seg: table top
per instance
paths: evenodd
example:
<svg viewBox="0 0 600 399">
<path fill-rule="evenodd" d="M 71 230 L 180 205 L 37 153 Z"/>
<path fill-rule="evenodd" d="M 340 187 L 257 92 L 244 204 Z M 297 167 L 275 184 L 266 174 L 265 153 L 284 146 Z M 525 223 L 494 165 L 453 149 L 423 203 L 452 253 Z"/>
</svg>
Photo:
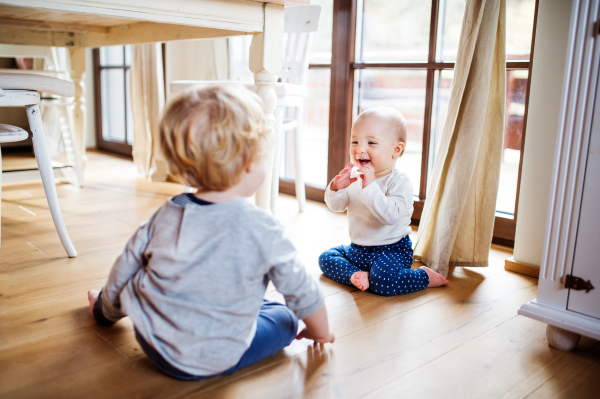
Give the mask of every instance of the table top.
<svg viewBox="0 0 600 399">
<path fill-rule="evenodd" d="M 230 36 L 262 32 L 265 24 L 263 3 L 284 6 L 310 4 L 310 0 L 146 0 L 94 0 L 0 0 L 0 43 L 77 47 L 97 47 L 109 45 Z"/>
</svg>

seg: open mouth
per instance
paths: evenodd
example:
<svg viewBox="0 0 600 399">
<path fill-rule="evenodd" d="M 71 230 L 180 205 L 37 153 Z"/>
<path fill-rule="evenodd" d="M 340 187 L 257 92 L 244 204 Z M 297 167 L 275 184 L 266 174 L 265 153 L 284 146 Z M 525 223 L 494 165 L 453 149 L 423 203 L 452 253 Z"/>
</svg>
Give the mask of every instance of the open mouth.
<svg viewBox="0 0 600 399">
<path fill-rule="evenodd" d="M 360 165 L 360 166 L 364 166 L 370 163 L 371 161 L 368 159 L 359 159 L 357 160 Z"/>
</svg>

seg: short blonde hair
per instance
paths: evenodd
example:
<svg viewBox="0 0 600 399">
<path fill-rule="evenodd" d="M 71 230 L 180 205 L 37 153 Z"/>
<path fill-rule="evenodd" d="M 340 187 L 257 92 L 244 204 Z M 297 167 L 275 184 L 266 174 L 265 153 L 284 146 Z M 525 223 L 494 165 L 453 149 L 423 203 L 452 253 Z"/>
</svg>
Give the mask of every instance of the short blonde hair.
<svg viewBox="0 0 600 399">
<path fill-rule="evenodd" d="M 223 191 L 238 183 L 243 170 L 257 161 L 263 152 L 268 131 L 263 112 L 262 101 L 259 96 L 244 87 L 232 84 L 221 84 L 192 88 L 170 101 L 166 106 L 160 126 L 160 144 L 164 155 L 169 164 L 169 172 L 183 184 L 197 188 L 202 191 Z"/>
<path fill-rule="evenodd" d="M 406 144 L 407 136 L 407 125 L 404 117 L 401 112 L 394 108 L 388 107 L 380 106 L 367 109 L 359 114 L 355 122 L 356 123 L 359 119 L 366 118 L 376 118 L 388 124 L 390 131 L 397 135 L 397 140 Z"/>
</svg>

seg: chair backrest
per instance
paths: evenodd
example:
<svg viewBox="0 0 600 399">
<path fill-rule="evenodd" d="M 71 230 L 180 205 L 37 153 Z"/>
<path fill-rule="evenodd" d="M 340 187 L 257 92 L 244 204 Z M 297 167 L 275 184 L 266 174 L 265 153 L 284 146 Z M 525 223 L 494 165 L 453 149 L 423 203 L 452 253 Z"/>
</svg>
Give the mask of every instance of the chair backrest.
<svg viewBox="0 0 600 399">
<path fill-rule="evenodd" d="M 31 58 L 43 60 L 43 70 L 11 70 L 3 69 L 2 72 L 13 73 L 30 73 L 43 74 L 48 76 L 52 76 L 63 79 L 69 79 L 70 59 L 65 48 L 61 48 L 44 46 L 14 45 L 4 44 L 0 44 L 0 56 L 4 57 L 13 58 L 21 57 L 24 58 Z"/>
<path fill-rule="evenodd" d="M 24 90 L 39 91 L 65 97 L 73 97 L 75 94 L 75 87 L 74 82 L 38 74 L 29 74 L 1 73 L 0 71 L 0 87 L 4 92 L 7 90 Z"/>
<path fill-rule="evenodd" d="M 284 45 L 282 70 L 279 76 L 282 81 L 294 80 L 296 84 L 306 85 L 306 78 L 309 62 L 309 55 L 314 33 L 318 28 L 320 19 L 321 5 L 309 5 L 305 6 L 290 7 L 285 9 L 284 30 Z"/>
<path fill-rule="evenodd" d="M 309 55 L 314 33 L 318 28 L 320 19 L 321 5 L 292 6 L 285 9 L 284 24 L 284 41 L 282 68 L 279 76 L 283 82 L 291 81 L 301 85 L 305 85 L 309 61 Z M 248 69 L 249 57 L 249 50 L 252 36 L 248 36 L 231 37 L 228 42 L 229 68 L 229 79 L 240 81 L 254 81 L 254 74 Z"/>
</svg>

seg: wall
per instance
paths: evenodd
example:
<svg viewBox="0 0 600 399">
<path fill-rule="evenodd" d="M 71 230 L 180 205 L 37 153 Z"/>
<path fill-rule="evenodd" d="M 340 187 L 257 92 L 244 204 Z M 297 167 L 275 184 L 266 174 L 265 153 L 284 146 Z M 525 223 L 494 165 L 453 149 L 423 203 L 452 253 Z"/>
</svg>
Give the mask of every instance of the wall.
<svg viewBox="0 0 600 399">
<path fill-rule="evenodd" d="M 514 251 L 514 260 L 539 266 L 541 262 L 550 193 L 552 173 L 561 97 L 572 0 L 540 0 L 538 13 L 527 124 L 522 168 Z"/>
</svg>

